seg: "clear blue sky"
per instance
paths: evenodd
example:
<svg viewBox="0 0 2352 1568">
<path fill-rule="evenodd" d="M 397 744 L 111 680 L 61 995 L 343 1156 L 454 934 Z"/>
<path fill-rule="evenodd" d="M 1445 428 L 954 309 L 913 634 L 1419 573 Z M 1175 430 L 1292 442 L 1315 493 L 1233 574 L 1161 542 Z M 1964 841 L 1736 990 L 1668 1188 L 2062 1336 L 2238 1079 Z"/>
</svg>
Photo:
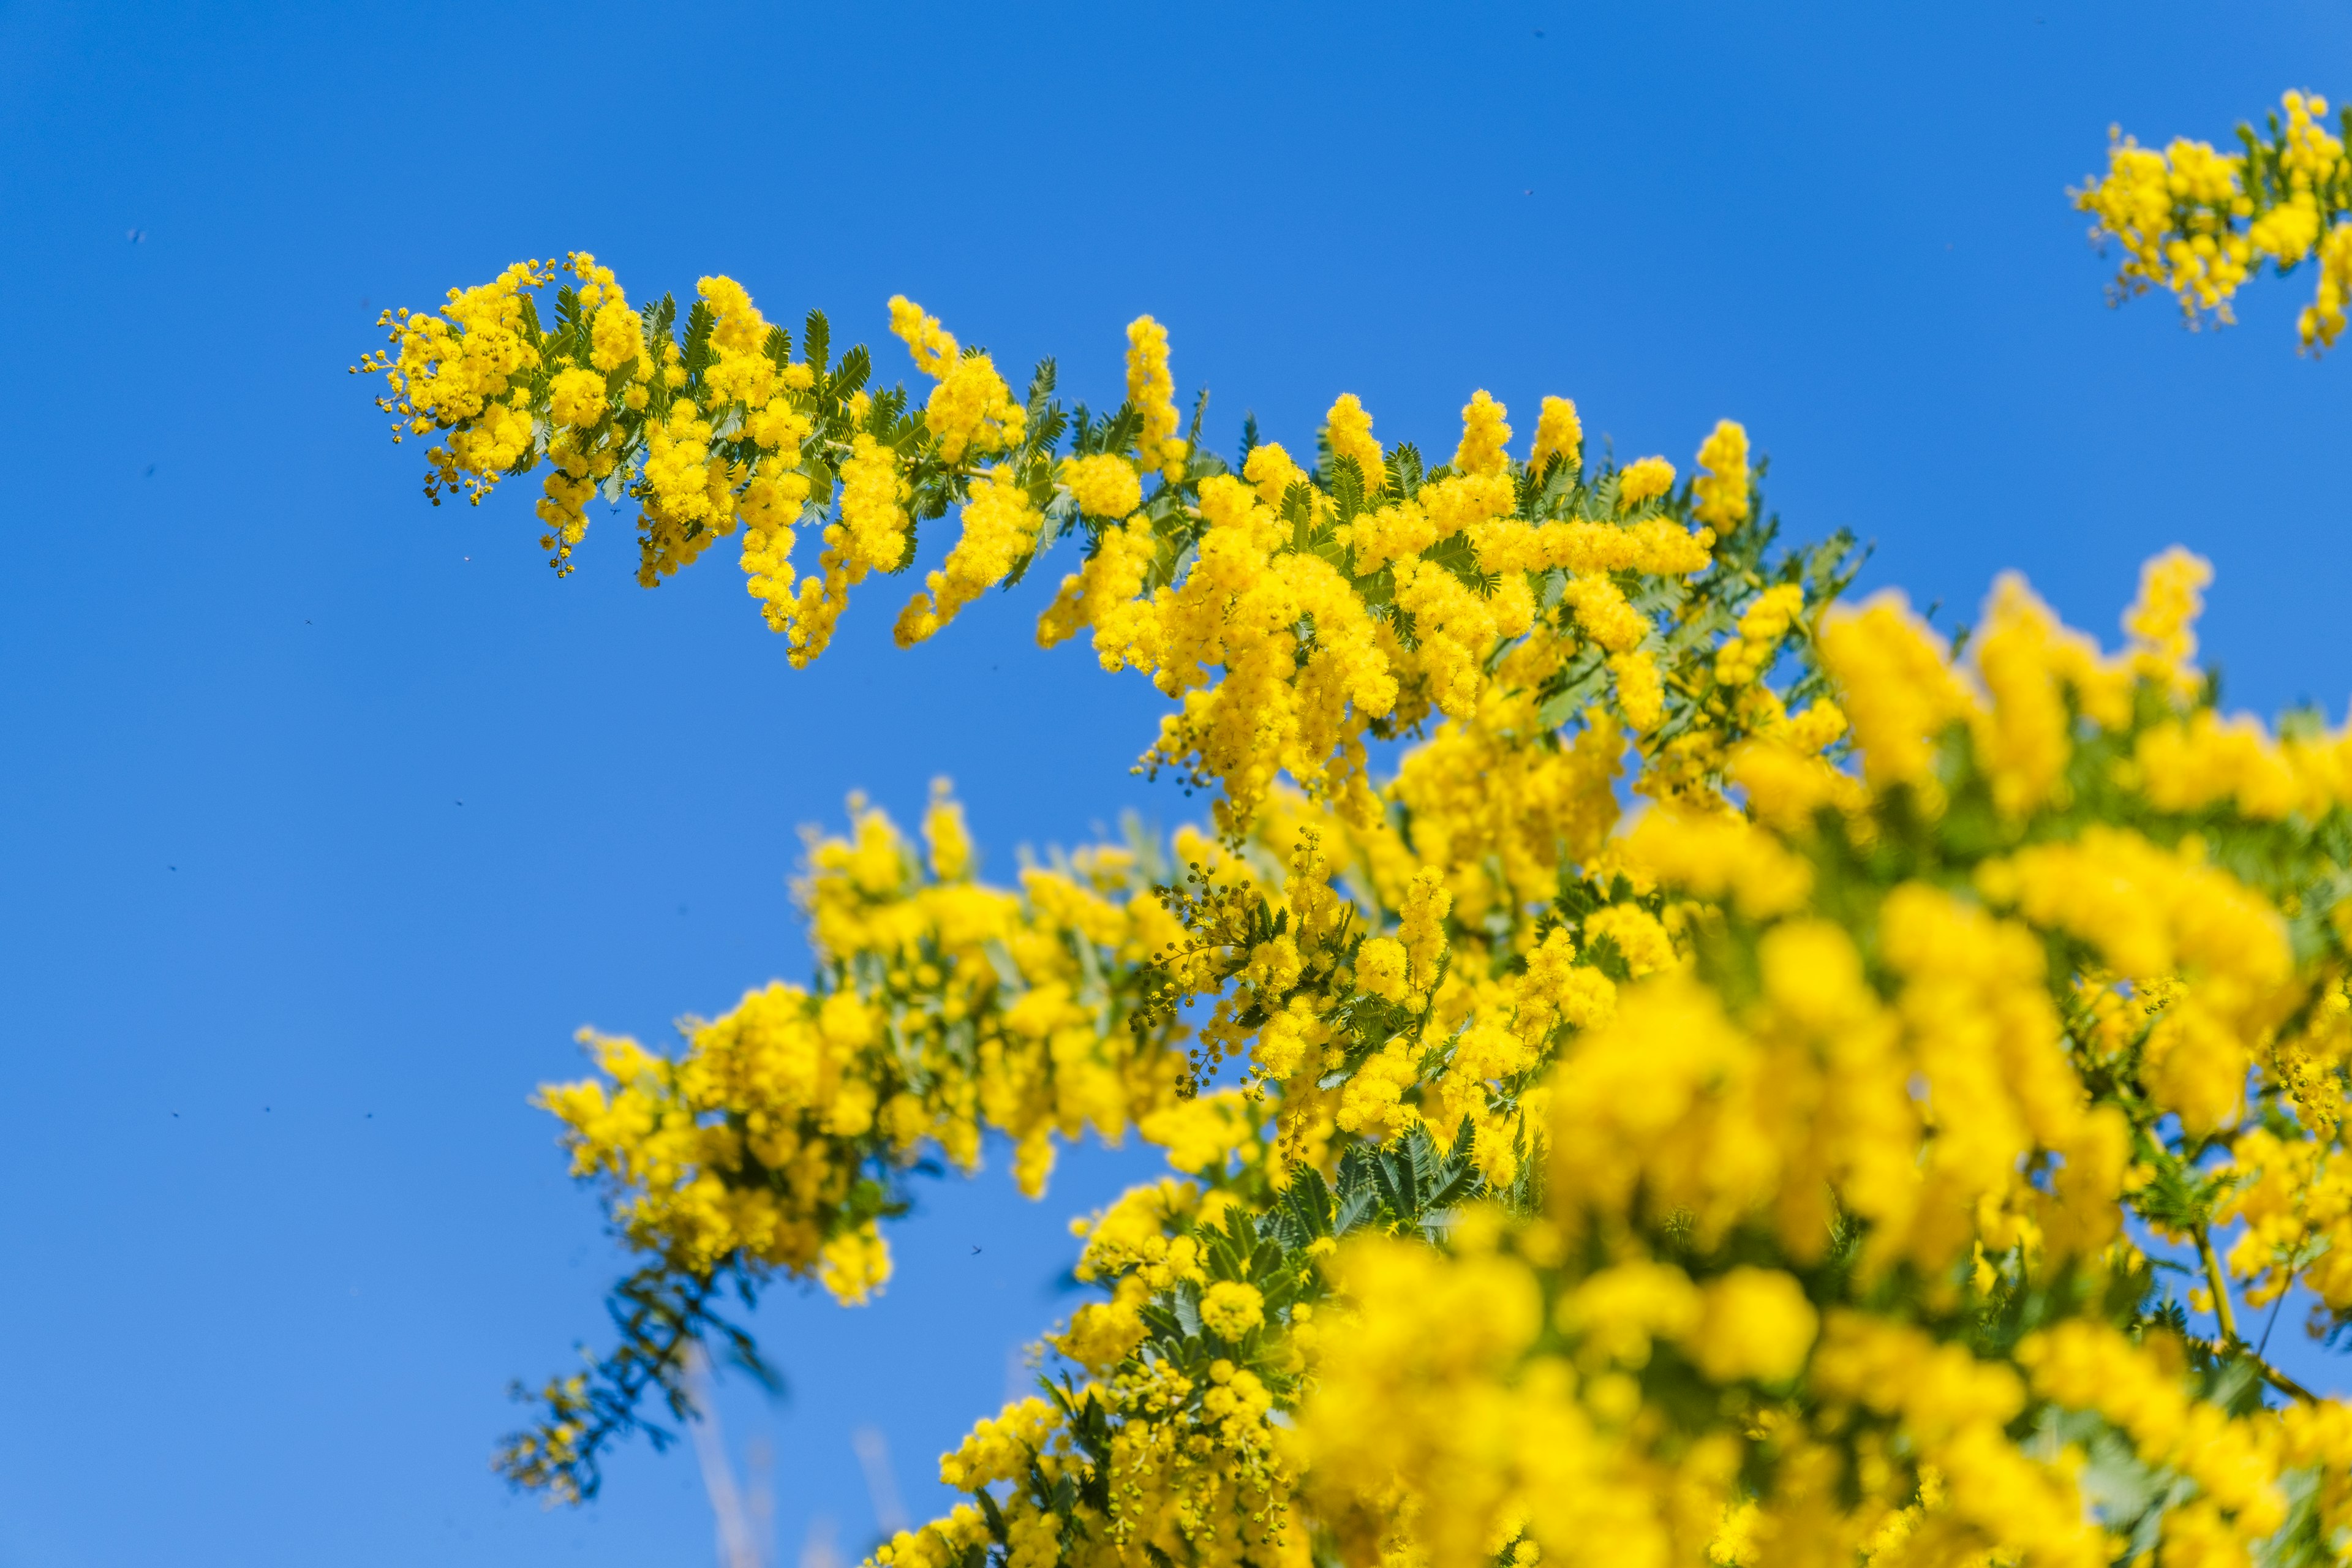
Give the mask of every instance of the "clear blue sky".
<svg viewBox="0 0 2352 1568">
<path fill-rule="evenodd" d="M 1615 6 L 1523 1 L 1454 7 L 714 7 L 678 5 L 0 6 L 0 416 L 14 432 L 0 605 L 0 1565 L 708 1563 L 711 1525 L 691 1458 L 626 1451 L 595 1508 L 548 1516 L 487 1471 L 508 1379 L 561 1368 L 619 1261 L 526 1096 L 575 1066 L 582 1023 L 648 1036 L 807 962 L 785 889 L 803 822 L 834 822 L 855 786 L 910 815 L 935 773 L 954 773 L 993 866 L 1138 808 L 1173 822 L 1187 803 L 1125 773 L 1153 727 L 1149 689 L 1029 640 L 1060 562 L 911 655 L 887 646 L 900 584 L 865 592 L 822 665 L 793 673 L 719 554 L 656 594 L 634 587 L 626 520 L 602 515 L 567 583 L 541 566 L 526 495 L 434 511 L 347 366 L 385 305 L 426 303 L 520 257 L 592 247 L 641 296 L 730 271 L 779 320 L 822 304 L 847 335 L 880 338 L 887 296 L 903 289 L 1013 366 L 1055 353 L 1075 394 L 1114 400 L 1126 321 L 1157 313 L 1223 446 L 1255 408 L 1274 437 L 1304 442 L 1336 392 L 1362 394 L 1384 436 L 1449 445 L 1466 394 L 1571 395 L 1617 449 L 1686 458 L 1716 417 L 1740 416 L 1772 459 L 1769 497 L 1801 535 L 1844 525 L 1878 543 L 1871 575 L 1968 614 L 2004 565 L 2109 637 L 2142 556 L 2179 540 L 2219 563 L 2208 643 L 2251 706 L 2347 702 L 2347 363 L 2298 361 L 2291 331 L 2308 279 L 2253 291 L 2234 331 L 2189 336 L 2161 300 L 2114 312 L 2063 189 L 2100 164 L 2108 124 L 2219 138 L 2292 84 L 2352 96 L 2352 20 L 2332 5 Z M 786 1558 L 824 1514 L 853 1556 L 874 1528 L 847 1433 L 877 1423 L 917 1510 L 938 1500 L 931 1459 L 1003 1393 L 1007 1352 L 1058 1314 L 1066 1222 L 1143 1167 L 1134 1153 L 1067 1164 L 1042 1206 L 1019 1203 L 1001 1173 L 938 1190 L 898 1235 L 900 1270 L 883 1305 L 857 1313 L 783 1293 L 758 1324 L 795 1382 L 788 1405 L 730 1396 L 728 1436 L 772 1444 Z"/>
</svg>

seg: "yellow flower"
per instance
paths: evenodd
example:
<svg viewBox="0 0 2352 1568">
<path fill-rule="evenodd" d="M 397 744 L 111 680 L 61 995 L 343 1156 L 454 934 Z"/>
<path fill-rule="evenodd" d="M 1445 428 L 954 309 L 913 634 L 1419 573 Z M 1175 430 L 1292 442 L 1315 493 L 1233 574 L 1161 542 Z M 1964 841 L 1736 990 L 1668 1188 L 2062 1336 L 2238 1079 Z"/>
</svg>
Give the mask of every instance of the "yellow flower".
<svg viewBox="0 0 2352 1568">
<path fill-rule="evenodd" d="M 1221 1280 L 1211 1285 L 1202 1296 L 1200 1307 L 1201 1321 L 1213 1331 L 1227 1341 L 1237 1341 L 1265 1321 L 1263 1297 L 1256 1288 L 1242 1281 Z"/>
<path fill-rule="evenodd" d="M 1539 474 L 1555 456 L 1572 469 L 1580 464 L 1582 431 L 1575 404 L 1569 399 L 1548 395 L 1541 403 L 1538 426 L 1528 467 Z"/>
<path fill-rule="evenodd" d="M 1647 502 L 1667 495 L 1675 484 L 1676 475 L 1674 466 L 1661 456 L 1641 458 L 1625 466 L 1620 472 L 1619 505 L 1622 510 L 1631 512 Z"/>
<path fill-rule="evenodd" d="M 1462 412 L 1464 429 L 1452 466 L 1460 473 L 1475 477 L 1501 473 L 1509 462 L 1505 449 L 1512 433 L 1506 421 L 1507 410 L 1483 389 L 1475 392 Z"/>
<path fill-rule="evenodd" d="M 890 1276 L 891 1268 L 888 1247 L 870 1224 L 829 1240 L 822 1250 L 821 1279 L 828 1291 L 844 1303 L 861 1304 L 878 1292 Z"/>
<path fill-rule="evenodd" d="M 899 618 L 895 635 L 901 647 L 927 639 L 992 587 L 1001 582 L 1035 549 L 1040 520 L 1026 489 L 1009 469 L 1001 467 L 981 476 L 963 509 L 963 532 L 940 570 L 927 576 L 927 593 L 915 596 Z"/>
<path fill-rule="evenodd" d="M 1721 421 L 1701 447 L 1698 457 L 1701 472 L 1694 482 L 1696 517 L 1723 532 L 1745 521 L 1749 513 L 1749 477 L 1748 438 L 1744 427 L 1732 420 Z"/>
<path fill-rule="evenodd" d="M 2201 589 L 2211 582 L 2210 563 L 2178 546 L 2147 562 L 2142 570 L 2138 597 L 2125 614 L 2124 626 L 2133 641 L 2135 664 L 2145 677 L 2169 684 L 2178 695 L 2188 696 L 2197 679 L 2190 668 L 2197 647 L 2193 626 L 2202 608 Z"/>
<path fill-rule="evenodd" d="M 1108 453 L 1070 459 L 1062 467 L 1061 480 L 1087 515 L 1115 521 L 1126 517 L 1141 505 L 1140 481 L 1132 464 L 1126 458 Z"/>
<path fill-rule="evenodd" d="M 1344 394 L 1335 402 L 1327 416 L 1325 437 L 1332 455 L 1354 460 L 1366 494 L 1377 494 L 1386 484 L 1384 456 L 1381 444 L 1371 436 L 1372 419 L 1355 394 Z"/>
<path fill-rule="evenodd" d="M 1701 1320 L 1689 1347 L 1702 1370 L 1717 1383 L 1750 1379 L 1780 1384 L 1794 1376 L 1803 1363 L 1819 1331 L 1819 1315 L 1796 1279 L 1783 1272 L 1742 1266 L 1708 1284 L 1702 1292 Z"/>
<path fill-rule="evenodd" d="M 1085 535 L 1038 631 L 1149 678 L 1164 706 L 1144 763 L 1212 793 L 1205 825 L 1025 860 L 1009 887 L 981 880 L 975 835 L 941 783 L 914 835 L 857 799 L 844 834 L 813 838 L 800 884 L 815 975 L 752 991 L 664 1052 L 592 1035 L 590 1073 L 539 1097 L 642 1270 L 620 1301 L 621 1350 L 543 1389 L 541 1417 L 500 1458 L 519 1481 L 577 1498 L 667 1341 L 636 1307 L 786 1279 L 867 1300 L 889 1277 L 883 1226 L 925 1165 L 972 1172 L 998 1139 L 1019 1191 L 1042 1194 L 1066 1145 L 1140 1137 L 1174 1170 L 1076 1225 L 1086 1300 L 1045 1342 L 1060 1400 L 1020 1400 L 974 1426 L 940 1470 L 971 1501 L 876 1551 L 889 1568 L 949 1568 L 997 1551 L 1012 1568 L 1098 1568 L 1154 1556 L 1215 1568 L 1298 1568 L 1318 1552 L 1361 1563 L 1950 1563 L 2096 1568 L 2116 1551 L 2059 1422 L 2168 1478 L 2140 1542 L 2165 1562 L 2264 1560 L 2352 1532 L 2352 1412 L 2283 1391 L 2274 1408 L 2218 1404 L 2161 1291 L 2185 1302 L 2190 1337 L 2254 1368 L 2248 1318 L 2300 1285 L 2338 1313 L 2352 1304 L 2352 1162 L 2341 1157 L 2352 1035 L 2341 816 L 2352 804 L 2352 729 L 2221 714 L 2194 656 L 2205 564 L 2180 551 L 2150 563 L 2119 654 L 2065 626 L 2019 577 L 1998 580 L 1962 658 L 1894 595 L 1836 606 L 1837 552 L 1780 552 L 1757 530 L 1746 434 L 1718 424 L 1686 489 L 1658 458 L 1585 486 L 1574 405 L 1547 399 L 1524 468 L 1494 399 L 1473 396 L 1453 462 L 1416 485 L 1351 396 L 1328 411 L 1321 446 L 1362 470 L 1362 494 L 1262 443 L 1231 470 L 1181 440 L 1163 332 L 1147 317 L 1129 329 L 1135 455 L 1037 443 L 993 364 L 903 298 L 890 313 L 929 395 L 821 380 L 730 279 L 700 279 L 698 338 L 650 333 L 608 270 L 575 254 L 570 302 L 534 305 L 559 268 L 532 261 L 385 328 L 386 413 L 429 446 L 436 497 L 541 468 L 536 510 L 561 573 L 600 492 L 639 500 L 640 580 L 658 584 L 737 530 L 748 587 L 793 666 L 819 657 L 863 578 L 908 565 L 918 522 L 961 508 L 961 533 L 898 619 L 900 642 L 922 641 L 1063 535 Z M 2316 348 L 2352 279 L 2352 174 L 2318 100 L 2293 96 L 2253 165 L 2196 142 L 2116 150 L 2094 203 L 2134 279 L 2213 310 L 2264 260 L 2317 259 Z M 2195 1278 L 2144 1293 L 2151 1237 L 2195 1257 Z M 2018 1300 L 2039 1303 L 2022 1344 L 1978 1331 Z M 1438 1192 L 1460 1147 L 1484 1196 Z"/>
<path fill-rule="evenodd" d="M 1169 343 L 1166 330 L 1148 315 L 1132 321 L 1128 328 L 1129 345 L 1126 366 L 1128 400 L 1144 418 L 1139 444 L 1145 468 L 1158 468 L 1171 482 L 1181 476 L 1187 444 L 1176 434 L 1180 422 L 1169 365 Z"/>
</svg>

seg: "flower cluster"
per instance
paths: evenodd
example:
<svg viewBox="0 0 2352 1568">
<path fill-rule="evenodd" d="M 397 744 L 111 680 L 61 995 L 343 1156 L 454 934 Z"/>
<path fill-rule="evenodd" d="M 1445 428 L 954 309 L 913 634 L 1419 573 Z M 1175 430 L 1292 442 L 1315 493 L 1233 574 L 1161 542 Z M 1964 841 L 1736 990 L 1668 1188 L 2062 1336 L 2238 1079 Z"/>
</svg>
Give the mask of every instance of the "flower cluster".
<svg viewBox="0 0 2352 1568">
<path fill-rule="evenodd" d="M 865 1301 L 887 1280 L 891 1259 L 877 1222 L 901 1211 L 904 1174 L 924 1157 L 974 1170 L 988 1133 L 1008 1138 L 1021 1190 L 1040 1195 L 1055 1162 L 1055 1143 L 1091 1133 L 1114 1143 L 1174 1105 L 1183 1087 L 1181 1022 L 1145 1017 L 1144 960 L 1177 935 L 1135 850 L 1103 845 L 1023 874 L 1017 891 L 978 882 L 960 806 L 941 792 L 927 812 L 919 853 L 880 810 L 853 801 L 851 836 L 815 842 L 801 892 L 822 966 L 813 987 L 771 983 L 715 1020 L 688 1020 L 680 1054 L 658 1056 L 629 1039 L 584 1034 L 599 1075 L 543 1089 L 541 1102 L 562 1122 L 575 1173 L 605 1187 L 615 1228 L 665 1274 L 702 1283 L 730 1274 L 752 1286 L 777 1275 L 814 1279 L 843 1302 Z M 509 1468 L 579 1493 L 593 1489 L 595 1448 L 627 1423 L 609 1419 L 591 1433 L 561 1409 L 509 1453 Z"/>
<path fill-rule="evenodd" d="M 2297 319 L 2301 340 L 2307 352 L 2330 347 L 2344 328 L 2352 283 L 2352 166 L 2346 157 L 2345 138 L 2326 129 L 2330 105 L 2317 95 L 2288 90 L 2264 137 L 2242 124 L 2239 153 L 2223 153 L 2206 142 L 2177 138 L 2160 153 L 2114 132 L 2107 173 L 2074 194 L 2078 207 L 2095 216 L 2094 239 L 2114 241 L 2124 256 L 2116 283 L 2119 297 L 2137 294 L 2155 285 L 2172 290 L 2191 321 L 2209 312 L 2228 322 L 2233 294 L 2266 263 L 2281 274 L 2315 258 L 2318 276 L 2314 299 Z M 2352 135 L 2352 115 L 2338 123 Z"/>
<path fill-rule="evenodd" d="M 1849 543 L 1780 548 L 1738 425 L 1718 425 L 1685 480 L 1667 458 L 1591 462 L 1574 405 L 1547 398 L 1521 458 L 1503 405 L 1474 394 L 1448 463 L 1380 440 L 1360 398 L 1330 405 L 1313 467 L 1253 437 L 1230 465 L 1179 423 L 1161 328 L 1131 329 L 1127 404 L 1106 418 L 1053 403 L 1048 372 L 1017 405 L 989 362 L 903 300 L 891 322 L 935 387 L 926 405 L 778 353 L 732 285 L 706 281 L 709 323 L 672 362 L 658 310 L 641 320 L 646 364 L 676 366 L 657 436 L 622 423 L 631 374 L 587 431 L 641 445 L 646 536 L 680 559 L 694 538 L 664 523 L 771 478 L 753 406 L 793 438 L 827 552 L 782 616 L 802 660 L 859 575 L 908 567 L 916 522 L 961 503 L 964 532 L 898 624 L 916 642 L 1063 535 L 1086 540 L 1039 630 L 1150 677 L 1172 704 L 1149 758 L 1214 794 L 1213 824 L 983 886 L 953 805 L 934 804 L 923 855 L 862 805 L 849 837 L 817 844 L 803 894 L 821 970 L 812 986 L 770 985 L 664 1057 L 598 1038 L 599 1079 L 545 1093 L 646 1267 L 615 1299 L 623 1352 L 545 1394 L 546 1418 L 508 1455 L 518 1479 L 584 1492 L 599 1449 L 701 1334 L 719 1284 L 808 1275 L 853 1302 L 880 1287 L 902 1173 L 927 1154 L 967 1169 L 999 1132 L 1024 1192 L 1041 1191 L 1057 1137 L 1145 1138 L 1174 1169 L 1086 1222 L 1076 1277 L 1097 1293 L 1050 1336 L 1045 1392 L 980 1423 L 940 1471 L 970 1501 L 877 1553 L 891 1568 L 1002 1568 L 1662 1562 L 2232 1565 L 2338 1562 L 2352 1551 L 2352 1410 L 2303 1391 L 2241 1333 L 2238 1312 L 2306 1286 L 2326 1327 L 2351 1321 L 2352 730 L 2221 714 L 2194 652 L 2207 565 L 2182 550 L 2149 562 L 2116 649 L 2063 625 L 2019 577 L 1998 581 L 1963 654 L 1895 593 L 1848 605 Z M 530 321 L 528 268 L 457 300 L 394 366 L 462 474 L 527 395 L 520 352 L 594 356 L 610 294 L 552 351 Z M 2173 154 L 2192 204 L 2307 188 L 2327 212 L 2341 149 L 2291 100 L 2286 174 Z M 2153 224 L 2117 175 L 2095 193 L 2109 227 Z"/>
<path fill-rule="evenodd" d="M 1507 410 L 1483 390 L 1468 400 L 1452 462 L 1430 468 L 1412 442 L 1384 449 L 1359 397 L 1337 399 L 1312 472 L 1276 444 L 1253 440 L 1233 467 L 1180 427 L 1165 329 L 1147 316 L 1129 325 L 1125 404 L 1103 419 L 1056 402 L 1050 360 L 1018 401 L 992 362 L 902 296 L 889 302 L 889 323 L 933 388 L 919 407 L 903 386 L 876 391 L 862 346 L 832 362 L 826 319 L 809 316 L 799 353 L 731 279 L 705 278 L 681 331 L 669 296 L 633 312 L 609 268 L 577 252 L 561 266 L 523 263 L 431 314 L 398 312 L 390 350 L 360 367 L 386 374 L 401 435 L 438 436 L 429 484 L 483 497 L 500 477 L 547 465 L 544 542 L 566 572 L 593 494 L 638 500 L 641 584 L 654 585 L 740 528 L 747 587 L 799 665 L 822 654 L 856 583 L 914 565 L 919 523 L 960 506 L 962 533 L 896 621 L 902 646 L 929 638 L 987 589 L 1016 579 L 1056 538 L 1083 534 L 1088 556 L 1040 617 L 1042 644 L 1087 636 L 1104 668 L 1140 671 L 1176 704 L 1145 761 L 1217 792 L 1216 827 L 1244 836 L 1285 778 L 1360 828 L 1381 815 L 1368 748 L 1435 724 L 1470 725 L 1487 700 L 1531 704 L 1526 721 L 1556 730 L 1599 703 L 1646 750 L 1675 746 L 1678 780 L 1719 773 L 1722 746 L 1787 718 L 1749 662 L 1717 663 L 1715 641 L 1759 593 L 1773 528 L 1759 524 L 1746 431 L 1725 420 L 1704 441 L 1688 484 L 1664 458 L 1588 465 L 1575 405 L 1548 397 L 1525 462 L 1512 457 Z M 1750 661 L 1770 657 L 1843 578 L 1843 538 L 1778 564 L 1781 587 L 1742 644 Z M 535 293 L 562 269 L 578 280 L 555 291 L 556 329 L 541 330 Z M 814 573 L 794 566 L 796 531 L 814 525 L 822 541 Z"/>
</svg>

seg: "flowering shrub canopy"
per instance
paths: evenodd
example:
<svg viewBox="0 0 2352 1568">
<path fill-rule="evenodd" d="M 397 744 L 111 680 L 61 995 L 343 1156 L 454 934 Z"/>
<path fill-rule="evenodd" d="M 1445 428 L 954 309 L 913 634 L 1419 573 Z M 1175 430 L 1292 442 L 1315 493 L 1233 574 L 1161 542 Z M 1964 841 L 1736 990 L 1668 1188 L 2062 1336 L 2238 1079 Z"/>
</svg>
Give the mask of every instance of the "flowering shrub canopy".
<svg viewBox="0 0 2352 1568">
<path fill-rule="evenodd" d="M 2318 277 L 2313 300 L 2298 316 L 2298 330 L 2305 351 L 2315 353 L 2332 345 L 2344 328 L 2352 280 L 2352 163 L 2346 157 L 2345 139 L 2326 130 L 2329 104 L 2321 96 L 2289 90 L 2262 135 L 2242 123 L 2237 132 L 2242 152 L 2225 154 L 2206 142 L 2178 137 L 2160 153 L 2113 131 L 2108 173 L 2074 194 L 2077 206 L 2095 216 L 2094 238 L 2114 241 L 2124 253 L 2116 288 L 2119 300 L 2159 285 L 2173 291 L 2191 322 L 2208 312 L 2228 322 L 2233 294 L 2267 262 L 2282 275 L 2315 257 Z M 2352 136 L 2352 107 L 2339 112 L 2338 127 Z"/>
<path fill-rule="evenodd" d="M 2116 649 L 2063 626 L 2018 577 L 1996 582 L 1974 630 L 1948 638 L 1890 592 L 1849 605 L 1850 542 L 1783 548 L 1736 423 L 1706 435 L 1687 479 L 1663 456 L 1616 465 L 1585 450 L 1576 406 L 1549 397 L 1517 451 L 1504 406 L 1478 392 L 1444 460 L 1381 439 L 1356 396 L 1337 399 L 1311 456 L 1253 439 L 1228 463 L 1176 405 L 1166 333 L 1147 317 L 1129 328 L 1126 402 L 1108 415 L 1056 402 L 1050 361 L 1017 398 L 993 363 L 903 299 L 889 312 L 929 390 L 877 389 L 865 349 L 833 359 L 821 315 L 793 342 L 727 279 L 705 279 L 681 334 L 671 300 L 634 308 L 607 268 L 574 254 L 391 320 L 386 409 L 429 450 L 435 497 L 544 468 L 543 543 L 564 573 L 593 494 L 635 497 L 647 585 L 734 536 L 750 593 L 797 665 L 821 654 L 853 586 L 909 568 L 920 524 L 958 513 L 961 534 L 897 616 L 898 640 L 921 641 L 1061 540 L 1083 546 L 1038 627 L 1153 680 L 1170 707 L 1145 758 L 1212 793 L 1207 826 L 1076 851 L 1003 888 L 978 881 L 962 814 L 942 787 L 914 838 L 861 801 L 801 884 L 819 969 L 809 986 L 772 983 L 666 1054 L 590 1036 L 597 1076 L 542 1094 L 643 1266 L 614 1295 L 618 1348 L 556 1382 L 500 1462 L 517 1482 L 577 1500 L 652 1396 L 687 1415 L 678 1370 L 694 1338 L 758 1352 L 721 1309 L 782 1276 L 862 1301 L 890 1272 L 882 1230 L 918 1162 L 975 1167 L 989 1131 L 1006 1137 L 1021 1189 L 1042 1194 L 1059 1141 L 1141 1137 L 1173 1170 L 1076 1226 L 1091 1300 L 1047 1337 L 1049 1375 L 940 1461 L 969 1502 L 877 1553 L 891 1568 L 1134 1564 L 1825 1563 L 2299 1564 L 2352 1552 L 2352 1412 L 2279 1373 L 2249 1317 L 2306 1288 L 2321 1334 L 2352 1321 L 2352 1160 L 2342 1133 L 2352 1047 L 2352 736 L 2304 711 L 2271 726 L 2219 711 L 2193 637 L 2208 567 L 2179 549 L 2148 563 Z M 2112 174 L 2080 198 L 2126 247 L 2126 284 L 2161 280 L 2203 307 L 2216 256 L 2323 257 L 2313 344 L 2327 342 L 2334 238 L 2278 214 L 2343 212 L 2342 147 L 2292 95 L 2287 128 L 2239 158 L 2117 145 Z"/>
</svg>

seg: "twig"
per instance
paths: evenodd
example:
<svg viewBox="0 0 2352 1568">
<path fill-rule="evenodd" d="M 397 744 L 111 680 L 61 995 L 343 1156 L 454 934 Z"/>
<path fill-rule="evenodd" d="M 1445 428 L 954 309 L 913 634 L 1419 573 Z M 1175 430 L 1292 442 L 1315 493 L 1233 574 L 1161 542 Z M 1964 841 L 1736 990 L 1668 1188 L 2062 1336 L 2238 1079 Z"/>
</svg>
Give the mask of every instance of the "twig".
<svg viewBox="0 0 2352 1568">
<path fill-rule="evenodd" d="M 2228 1290 L 2226 1279 L 2211 1243 L 2209 1227 L 2200 1224 L 2195 1233 L 2198 1252 L 2206 1273 L 2217 1323 L 2223 1342 L 2233 1346 L 2242 1343 L 2236 1330 L 2234 1309 Z"/>
</svg>

